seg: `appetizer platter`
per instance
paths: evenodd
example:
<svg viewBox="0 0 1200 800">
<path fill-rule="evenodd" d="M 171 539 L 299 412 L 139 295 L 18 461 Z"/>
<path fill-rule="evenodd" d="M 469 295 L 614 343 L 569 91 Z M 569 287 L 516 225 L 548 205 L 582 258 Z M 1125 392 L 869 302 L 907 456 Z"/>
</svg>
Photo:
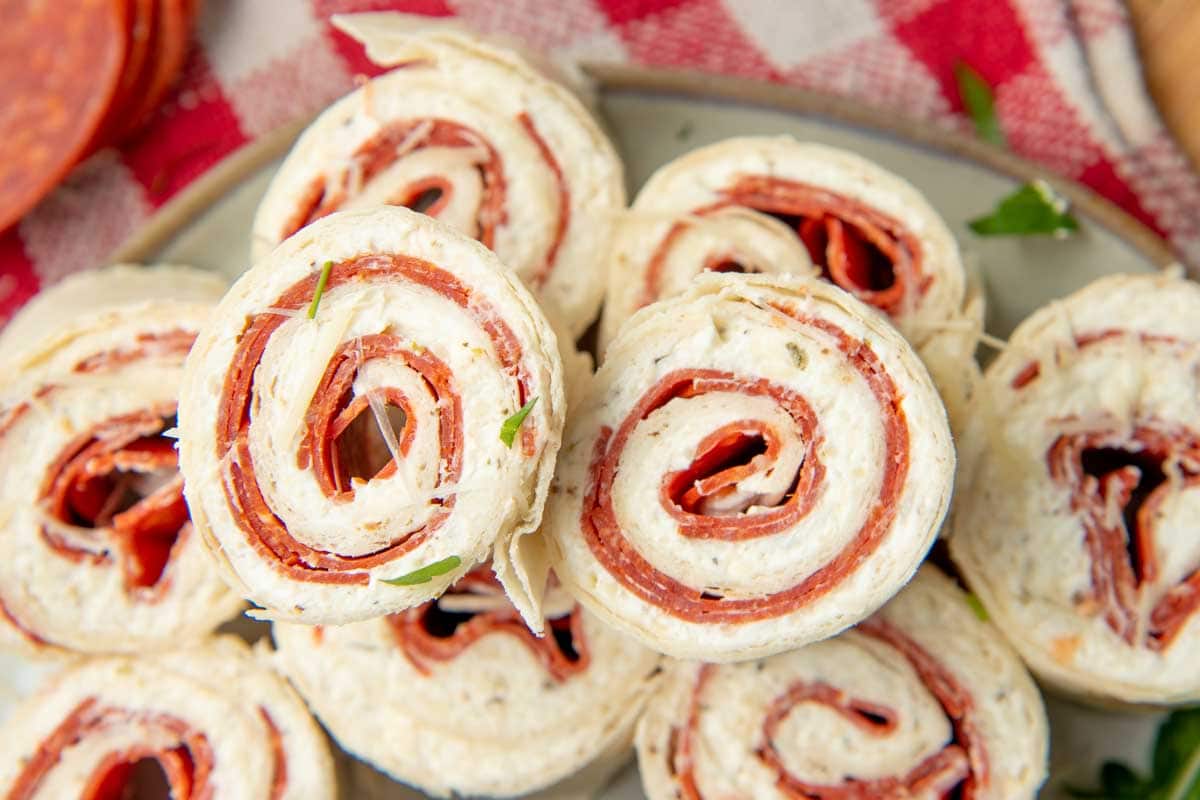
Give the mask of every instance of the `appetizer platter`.
<svg viewBox="0 0 1200 800">
<path fill-rule="evenodd" d="M 1058 798 L 1096 786 L 1102 763 L 1117 760 L 1143 772 L 1168 709 L 1200 700 L 1192 670 L 1200 580 L 1191 528 L 1200 495 L 1200 423 L 1196 418 L 1200 294 L 1153 235 L 1104 201 L 963 134 L 914 126 L 786 88 L 596 65 L 578 73 L 447 27 L 417 29 L 397 14 L 335 17 L 383 71 L 304 126 L 269 135 L 202 178 L 121 249 L 115 266 L 75 276 L 39 295 L 0 335 L 7 384 L 0 400 L 3 510 L 0 569 L 0 797 L 116 797 L 145 781 L 152 760 L 163 796 L 277 798 L 457 796 L 650 798 L 781 797 Z M 1060 236 L 990 237 L 977 221 L 1030 200 Z M 1156 764 L 1152 789 L 1194 777 Z"/>
</svg>

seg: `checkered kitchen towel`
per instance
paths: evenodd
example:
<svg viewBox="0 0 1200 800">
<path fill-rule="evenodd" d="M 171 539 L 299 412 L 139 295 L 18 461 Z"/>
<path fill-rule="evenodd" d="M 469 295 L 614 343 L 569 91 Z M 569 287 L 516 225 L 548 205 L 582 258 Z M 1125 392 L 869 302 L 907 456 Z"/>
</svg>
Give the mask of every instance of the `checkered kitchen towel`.
<svg viewBox="0 0 1200 800">
<path fill-rule="evenodd" d="M 196 46 L 178 88 L 143 134 L 120 150 L 102 151 L 78 168 L 69 180 L 0 240 L 0 322 L 42 286 L 99 263 L 166 201 L 236 148 L 290 120 L 312 113 L 353 87 L 355 74 L 370 70 L 358 46 L 326 24 L 331 13 L 389 9 L 460 18 L 477 31 L 502 33 L 558 55 L 700 70 L 792 84 L 839 94 L 969 131 L 951 72 L 956 61 L 966 60 L 995 88 L 998 117 L 1012 149 L 1063 175 L 1084 182 L 1165 236 L 1196 274 L 1200 274 L 1200 181 L 1163 127 L 1144 89 L 1127 15 L 1119 0 L 207 0 Z"/>
</svg>

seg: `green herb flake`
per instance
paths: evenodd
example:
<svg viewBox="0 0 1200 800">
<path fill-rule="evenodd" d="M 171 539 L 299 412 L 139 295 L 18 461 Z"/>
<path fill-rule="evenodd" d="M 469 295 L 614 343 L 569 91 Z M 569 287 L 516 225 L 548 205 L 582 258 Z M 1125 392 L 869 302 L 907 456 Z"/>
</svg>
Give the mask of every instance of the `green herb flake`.
<svg viewBox="0 0 1200 800">
<path fill-rule="evenodd" d="M 454 555 L 430 564 L 396 578 L 382 580 L 381 582 L 396 586 L 413 586 L 427 583 L 440 576 L 447 574 L 460 566 L 462 562 L 459 556 Z"/>
<path fill-rule="evenodd" d="M 991 214 L 969 221 L 969 227 L 977 234 L 983 236 L 1006 236 L 1051 235 L 1062 238 L 1079 228 L 1077 220 L 1069 213 L 1067 201 L 1058 195 L 1045 181 L 1038 179 L 1025 185 L 1000 201 Z"/>
<path fill-rule="evenodd" d="M 786 348 L 794 365 L 799 369 L 804 369 L 807 364 L 807 357 L 804 351 L 796 344 L 792 342 L 786 342 Z"/>
<path fill-rule="evenodd" d="M 1141 776 L 1125 764 L 1110 761 L 1103 764 L 1099 776 L 1100 788 L 1086 789 L 1067 787 L 1067 793 L 1078 798 L 1094 798 L 1098 800 L 1193 800 L 1200 797 L 1200 709 L 1189 709 L 1172 712 L 1160 726 L 1154 746 L 1151 776 Z"/>
<path fill-rule="evenodd" d="M 515 413 L 506 419 L 502 425 L 500 432 L 500 439 L 507 447 L 511 449 L 517 433 L 526 418 L 538 400 L 537 396 L 530 400 Z"/>
<path fill-rule="evenodd" d="M 328 282 L 333 266 L 333 261 L 326 261 L 323 267 L 316 286 L 313 298 L 309 307 L 307 314 L 309 319 L 315 319 L 319 304 Z"/>
<path fill-rule="evenodd" d="M 1006 147 L 1006 141 L 996 116 L 992 89 L 979 73 L 967 64 L 961 61 L 953 67 L 960 97 L 974 123 L 978 136 L 984 140 L 1001 147 Z"/>
<path fill-rule="evenodd" d="M 966 602 L 977 618 L 981 621 L 985 622 L 989 621 L 989 616 L 986 609 L 977 595 L 969 592 L 966 596 Z"/>
</svg>

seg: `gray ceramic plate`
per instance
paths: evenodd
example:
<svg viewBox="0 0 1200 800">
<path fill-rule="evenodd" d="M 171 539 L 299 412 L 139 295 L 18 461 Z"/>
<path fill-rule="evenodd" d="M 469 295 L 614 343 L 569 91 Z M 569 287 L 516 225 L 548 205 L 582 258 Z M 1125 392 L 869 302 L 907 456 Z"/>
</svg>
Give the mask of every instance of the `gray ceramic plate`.
<svg viewBox="0 0 1200 800">
<path fill-rule="evenodd" d="M 1152 271 L 1172 263 L 1169 252 L 1157 237 L 1118 209 L 1079 186 L 1051 180 L 1073 203 L 1083 225 L 1078 235 L 1064 241 L 1045 238 L 982 240 L 971 235 L 964 222 L 985 212 L 1021 182 L 1043 174 L 1035 166 L 967 137 L 900 120 L 831 98 L 775 86 L 735 80 L 604 66 L 587 67 L 599 86 L 598 106 L 625 160 L 631 197 L 656 167 L 692 148 L 734 135 L 783 133 L 856 151 L 913 182 L 939 210 L 982 269 L 988 290 L 988 332 L 1003 337 L 1032 310 L 1107 273 Z M 299 129 L 294 127 L 271 134 L 231 157 L 167 205 L 156 218 L 123 247 L 116 260 L 165 261 L 196 265 L 234 277 L 246 267 L 250 220 L 272 172 Z M 1159 715 L 1098 712 L 1048 697 L 1052 728 L 1052 779 L 1042 797 L 1066 797 L 1056 788 L 1063 783 L 1089 784 L 1103 760 L 1113 757 L 1144 765 Z M 9 695 L 27 692 L 35 680 L 0 657 L 0 675 L 14 676 L 0 684 L 0 718 L 5 714 Z M 632 765 L 602 795 L 609 800 L 632 800 L 643 796 Z M 398 786 L 369 792 L 379 798 L 413 796 Z"/>
</svg>

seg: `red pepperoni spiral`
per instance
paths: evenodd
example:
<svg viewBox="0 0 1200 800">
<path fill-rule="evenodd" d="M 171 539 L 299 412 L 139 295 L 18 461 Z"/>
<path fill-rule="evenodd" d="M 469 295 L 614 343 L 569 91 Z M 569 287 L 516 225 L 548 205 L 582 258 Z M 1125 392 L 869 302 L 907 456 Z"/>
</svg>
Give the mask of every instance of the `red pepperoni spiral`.
<svg viewBox="0 0 1200 800">
<path fill-rule="evenodd" d="M 701 277 L 687 294 L 644 310 L 615 340 L 567 439 L 546 526 L 557 573 L 588 607 L 649 646 L 676 657 L 726 660 L 773 652 L 829 634 L 877 608 L 887 598 L 870 599 L 891 577 L 858 584 L 881 563 L 887 571 L 914 568 L 934 532 L 945 500 L 952 461 L 944 409 L 911 350 L 879 316 L 825 281 L 750 275 L 713 275 Z"/>
<path fill-rule="evenodd" d="M 443 508 L 419 529 L 410 531 L 386 548 L 362 556 L 345 556 L 311 548 L 291 536 L 284 521 L 272 512 L 255 479 L 255 468 L 249 441 L 255 369 L 273 335 L 289 317 L 271 310 L 253 317 L 247 323 L 225 379 L 217 425 L 217 457 L 228 462 L 229 477 L 225 484 L 226 498 L 238 524 L 253 547 L 292 579 L 315 582 L 368 584 L 371 578 L 364 570 L 387 563 L 421 545 L 443 524 L 455 502 L 453 495 L 440 502 Z M 423 377 L 438 399 L 441 449 L 439 484 L 451 484 L 458 480 L 461 467 L 460 389 L 444 363 L 427 351 L 414 352 L 395 337 L 375 335 L 346 342 L 328 365 L 305 420 L 305 432 L 297 463 L 312 470 L 323 491 L 331 498 L 354 493 L 334 462 L 336 437 L 365 408 L 365 398 L 357 406 L 349 399 L 349 386 L 358 372 L 374 359 L 400 359 Z M 449 273 L 425 261 L 409 257 L 369 256 L 332 265 L 325 290 L 331 293 L 346 284 L 406 281 L 431 289 L 471 312 L 490 337 L 499 355 L 501 368 L 518 376 L 523 403 L 528 392 L 520 346 L 512 332 L 495 311 L 471 296 L 467 287 Z M 309 306 L 319 277 L 316 273 L 292 285 L 271 307 L 279 311 L 296 311 Z M 532 455 L 538 433 L 534 424 L 521 430 L 521 446 Z M 403 407 L 404 399 L 393 394 L 388 399 Z M 379 471 L 374 478 L 386 477 L 389 472 Z M 394 460 L 383 470 L 395 470 Z"/>
</svg>

